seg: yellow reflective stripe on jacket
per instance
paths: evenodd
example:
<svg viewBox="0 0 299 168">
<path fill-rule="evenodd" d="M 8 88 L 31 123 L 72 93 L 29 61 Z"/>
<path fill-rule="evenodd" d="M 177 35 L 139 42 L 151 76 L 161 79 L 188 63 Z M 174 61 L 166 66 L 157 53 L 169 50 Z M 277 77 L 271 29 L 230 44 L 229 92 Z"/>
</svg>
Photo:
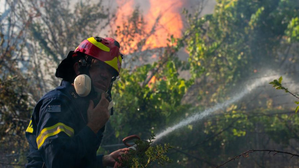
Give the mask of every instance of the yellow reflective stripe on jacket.
<svg viewBox="0 0 299 168">
<path fill-rule="evenodd" d="M 48 137 L 56 135 L 60 133 L 60 132 L 64 132 L 65 133 L 69 136 L 73 136 L 74 132 L 74 130 L 70 127 L 60 122 L 50 127 L 44 128 L 40 133 L 36 140 L 38 148 L 39 149 L 43 144 Z"/>
<path fill-rule="evenodd" d="M 94 37 L 91 37 L 87 39 L 88 41 L 100 49 L 107 52 L 110 52 L 110 48 L 106 46 L 102 43 L 95 40 Z"/>
</svg>

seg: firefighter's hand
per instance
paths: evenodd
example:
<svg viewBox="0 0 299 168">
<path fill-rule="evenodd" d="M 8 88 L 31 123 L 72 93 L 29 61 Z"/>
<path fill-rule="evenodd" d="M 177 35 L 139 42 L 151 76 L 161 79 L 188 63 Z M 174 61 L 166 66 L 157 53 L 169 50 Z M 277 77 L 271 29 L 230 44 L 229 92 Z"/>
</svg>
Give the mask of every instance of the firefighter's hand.
<svg viewBox="0 0 299 168">
<path fill-rule="evenodd" d="M 122 148 L 124 149 L 120 149 L 113 152 L 108 155 L 104 155 L 103 160 L 103 164 L 106 168 L 106 166 L 112 167 L 115 167 L 116 159 L 121 160 L 121 156 L 126 153 L 128 152 L 129 148 Z M 118 167 L 122 166 L 119 164 L 117 165 L 120 165 L 116 167 Z"/>
<path fill-rule="evenodd" d="M 106 93 L 102 93 L 101 98 L 98 104 L 94 107 L 94 104 L 92 100 L 90 100 L 89 108 L 88 108 L 87 112 L 88 118 L 88 122 L 87 126 L 89 126 L 94 133 L 97 134 L 98 131 L 105 125 L 108 120 L 110 116 L 108 108 L 109 104 L 109 101 L 106 99 L 105 94 Z"/>
</svg>

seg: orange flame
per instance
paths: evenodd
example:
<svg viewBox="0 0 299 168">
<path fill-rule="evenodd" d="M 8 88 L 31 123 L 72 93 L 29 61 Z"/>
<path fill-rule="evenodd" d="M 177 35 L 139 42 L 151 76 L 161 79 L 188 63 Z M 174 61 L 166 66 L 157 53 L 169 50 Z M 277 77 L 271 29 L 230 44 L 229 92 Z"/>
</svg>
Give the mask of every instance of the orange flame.
<svg viewBox="0 0 299 168">
<path fill-rule="evenodd" d="M 166 47 L 168 42 L 167 39 L 171 35 L 177 38 L 181 37 L 181 33 L 183 26 L 182 18 L 180 14 L 183 6 L 186 0 L 148 0 L 150 5 L 148 11 L 143 15 L 144 20 L 146 24 L 144 30 L 146 32 L 143 36 L 145 37 L 135 36 L 131 44 L 131 48 L 122 48 L 122 52 L 125 54 L 132 52 L 132 48 L 137 49 L 137 42 L 141 39 L 147 38 L 141 50 L 143 51 L 147 49 L 150 49 L 162 47 Z M 116 0 L 119 7 L 116 14 L 117 18 L 116 22 L 116 26 L 121 26 L 123 21 L 126 17 L 131 15 L 134 9 L 134 0 Z M 116 37 L 123 39 L 119 41 L 130 41 L 124 34 L 120 37 Z M 147 34 L 151 33 L 153 29 L 154 26 L 154 30 L 152 34 L 146 38 Z"/>
<path fill-rule="evenodd" d="M 153 76 L 148 83 L 148 87 L 151 88 L 153 87 L 153 84 L 155 84 L 157 80 L 155 76 Z"/>
<path fill-rule="evenodd" d="M 157 18 L 161 18 L 158 21 L 159 25 L 156 30 L 155 34 L 148 39 L 146 43 L 146 45 L 148 45 L 154 48 L 163 47 L 165 47 L 167 43 L 167 39 L 169 35 L 173 35 L 175 37 L 181 37 L 181 31 L 183 28 L 182 19 L 180 13 L 181 8 L 183 4 L 181 0 L 150 0 L 150 9 L 145 18 L 148 23 L 147 31 L 150 32 L 152 27 L 153 27 L 157 20 Z"/>
<path fill-rule="evenodd" d="M 116 13 L 117 19 L 118 17 L 118 22 L 116 23 L 119 24 L 121 20 L 119 20 L 120 19 L 125 19 L 123 18 L 131 14 L 132 14 L 132 13 L 134 9 L 134 0 L 116 0 L 117 3 L 119 8 L 118 9 Z"/>
</svg>

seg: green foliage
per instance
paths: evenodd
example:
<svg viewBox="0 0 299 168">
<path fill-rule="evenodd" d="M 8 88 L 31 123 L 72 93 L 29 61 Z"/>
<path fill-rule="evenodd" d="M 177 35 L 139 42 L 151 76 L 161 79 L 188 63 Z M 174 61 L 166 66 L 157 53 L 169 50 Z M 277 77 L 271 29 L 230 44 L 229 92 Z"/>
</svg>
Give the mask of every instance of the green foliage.
<svg viewBox="0 0 299 168">
<path fill-rule="evenodd" d="M 297 17 L 295 18 L 293 18 L 289 23 L 288 27 L 286 31 L 286 35 L 288 36 L 288 42 L 292 43 L 294 42 L 298 42 L 299 40 L 299 18 Z"/>
<path fill-rule="evenodd" d="M 236 92 L 236 86 L 242 87 L 247 84 L 247 79 L 251 80 L 267 75 L 267 71 L 291 71 L 297 66 L 295 62 L 287 61 L 291 55 L 288 51 L 290 44 L 296 45 L 297 35 L 297 19 L 299 15 L 298 1 L 292 0 L 268 0 L 264 1 L 232 0 L 218 0 L 213 14 L 201 16 L 197 13 L 188 16 L 190 27 L 184 34 L 188 35 L 185 42 L 189 53 L 189 67 L 193 77 L 199 81 L 197 90 L 191 90 L 198 95 L 192 105 L 198 105 L 198 113 L 203 109 L 232 98 L 229 94 Z M 274 141 L 277 148 L 281 143 L 281 147 L 288 146 L 291 140 L 298 141 L 298 135 L 292 130 L 298 127 L 296 123 L 298 116 L 285 107 L 279 106 L 280 101 L 274 100 L 269 92 L 253 97 L 249 96 L 243 99 L 238 104 L 226 109 L 219 110 L 219 114 L 190 125 L 190 133 L 185 130 L 175 132 L 166 140 L 173 145 L 180 148 L 183 154 L 174 154 L 173 159 L 180 161 L 182 167 L 187 167 L 195 163 L 203 167 L 217 167 L 212 163 L 220 163 L 230 157 L 252 148 L 271 147 L 268 143 Z M 261 160 L 261 165 L 267 165 L 265 156 L 261 156 L 256 160 Z M 277 85 L 282 81 L 278 80 L 274 83 L 283 90 L 282 86 Z M 287 63 L 286 67 L 282 70 L 281 63 Z M 292 47 L 294 58 L 298 55 Z M 176 142 L 176 138 L 180 138 L 180 142 Z M 181 144 L 181 142 L 188 142 L 188 144 Z M 192 156 L 187 155 L 192 152 Z"/>
<path fill-rule="evenodd" d="M 140 66 L 131 72 L 124 70 L 120 79 L 114 91 L 114 98 L 118 115 L 112 122 L 117 137 L 121 137 L 138 132 L 143 136 L 147 137 L 150 133 L 178 122 L 191 112 L 181 104 L 182 96 L 178 90 L 189 88 L 199 99 L 193 98 L 191 103 L 198 106 L 199 111 L 220 101 L 224 101 L 230 98 L 226 95 L 230 90 L 235 91 L 235 86 L 241 81 L 245 82 L 244 77 L 254 77 L 264 76 L 263 72 L 269 69 L 276 69 L 283 62 L 279 53 L 286 49 L 284 44 L 288 44 L 288 30 L 293 19 L 299 16 L 297 1 L 270 1 L 222 0 L 217 3 L 214 14 L 199 17 L 199 13 L 189 17 L 190 28 L 183 34 L 187 35 L 180 39 L 169 38 L 169 42 L 178 46 L 186 45 L 189 53 L 189 64 L 183 67 L 190 71 L 194 79 L 198 80 L 199 89 L 193 91 L 187 81 L 177 79 L 177 69 L 180 67 L 176 61 L 169 61 L 162 67 L 164 71 L 158 71 L 155 76 L 156 83 L 148 85 L 144 84 L 145 78 L 151 75 L 152 69 L 157 68 L 159 64 Z M 277 143 L 288 144 L 289 140 L 298 136 L 289 129 L 297 125 L 292 121 L 290 125 L 286 124 L 292 119 L 296 120 L 298 117 L 291 118 L 288 114 L 282 114 L 288 109 L 280 110 L 268 102 L 274 101 L 270 98 L 262 101 L 257 97 L 249 103 L 243 103 L 237 106 L 232 104 L 231 109 L 223 109 L 224 113 L 189 125 L 165 137 L 165 141 L 176 147 L 177 151 L 172 153 L 173 160 L 178 160 L 175 166 L 188 167 L 198 165 L 205 167 L 215 167 L 215 163 L 220 163 L 230 157 L 252 148 L 259 147 L 259 142 L 266 145 L 268 140 Z M 289 67 L 297 65 L 290 62 Z M 260 134 L 264 134 L 262 138 L 257 138 Z M 258 105 L 263 108 L 255 107 Z M 279 114 L 271 114 L 275 112 Z"/>
<path fill-rule="evenodd" d="M 9 162 L 14 163 L 18 162 L 17 155 L 24 154 L 28 147 L 25 137 L 25 130 L 28 126 L 30 114 L 32 110 L 32 104 L 30 104 L 29 97 L 26 91 L 26 81 L 19 77 L 14 77 L 9 76 L 3 78 L 5 79 L 0 79 L 0 138 L 1 136 L 0 143 L 1 141 L 0 150 L 6 155 L 11 154 L 15 154 L 16 156 L 10 158 Z"/>
<path fill-rule="evenodd" d="M 270 84 L 272 84 L 274 88 L 278 89 L 279 91 L 279 89 L 283 90 L 288 93 L 289 92 L 287 88 L 283 87 L 281 83 L 283 78 L 281 76 L 277 81 L 276 79 L 269 83 Z"/>
<path fill-rule="evenodd" d="M 245 76 L 251 76 L 261 72 L 268 68 L 272 68 L 279 65 L 280 61 L 278 52 L 281 48 L 281 44 L 287 36 L 292 37 L 292 39 L 296 38 L 295 28 L 297 24 L 297 17 L 299 16 L 298 3 L 293 0 L 288 1 L 280 0 L 255 1 L 241 0 L 234 1 L 232 0 L 219 0 L 216 6 L 213 14 L 207 15 L 200 17 L 196 14 L 189 18 L 190 28 L 186 31 L 191 34 L 187 41 L 187 49 L 190 54 L 189 60 L 190 66 L 190 70 L 194 77 L 202 77 L 201 75 L 207 76 L 216 80 L 224 84 L 230 83 L 238 81 Z M 291 31 L 292 33 L 285 33 Z M 271 67 L 266 66 L 271 65 Z"/>
<path fill-rule="evenodd" d="M 129 150 L 128 153 L 127 153 L 123 155 L 123 159 L 121 161 L 117 160 L 122 166 L 130 168 L 142 168 L 149 167 L 155 163 L 159 165 L 163 165 L 170 162 L 170 160 L 168 156 L 166 156 L 166 155 L 171 147 L 169 144 L 159 145 L 161 144 L 155 145 L 153 145 L 153 141 L 154 137 L 152 134 L 152 137 L 147 141 L 139 140 L 135 141 L 134 149 Z"/>
<path fill-rule="evenodd" d="M 272 84 L 274 88 L 278 89 L 279 90 L 283 90 L 287 93 L 289 93 L 295 97 L 295 98 L 299 99 L 299 96 L 289 91 L 287 87 L 286 89 L 282 84 L 282 82 L 283 78 L 281 76 L 277 81 L 276 79 L 269 83 L 270 84 Z M 299 106 L 297 106 L 295 110 L 296 114 L 298 112 L 299 108 Z M 299 104 L 299 102 L 295 101 L 296 104 Z"/>
<path fill-rule="evenodd" d="M 297 106 L 295 110 L 296 114 L 298 112 L 299 108 L 299 106 Z M 294 102 L 297 104 L 299 104 L 299 102 L 297 101 Z"/>
<path fill-rule="evenodd" d="M 152 131 L 158 128 L 164 128 L 169 123 L 173 122 L 173 120 L 177 120 L 177 116 L 181 115 L 182 111 L 186 111 L 190 106 L 181 103 L 181 99 L 186 92 L 188 87 L 192 84 L 192 80 L 186 80 L 178 77 L 177 69 L 174 62 L 168 61 L 165 65 L 164 70 L 152 76 L 148 83 L 146 83 L 147 79 L 147 74 L 156 68 L 157 64 L 149 65 L 149 64 L 138 67 L 132 73 L 127 70 L 122 70 L 120 79 L 116 82 L 113 90 L 114 100 L 117 104 L 115 106 L 117 117 L 111 117 L 111 123 L 116 132 L 115 137 L 124 137 L 130 134 L 140 133 L 141 136 L 149 137 Z"/>
</svg>

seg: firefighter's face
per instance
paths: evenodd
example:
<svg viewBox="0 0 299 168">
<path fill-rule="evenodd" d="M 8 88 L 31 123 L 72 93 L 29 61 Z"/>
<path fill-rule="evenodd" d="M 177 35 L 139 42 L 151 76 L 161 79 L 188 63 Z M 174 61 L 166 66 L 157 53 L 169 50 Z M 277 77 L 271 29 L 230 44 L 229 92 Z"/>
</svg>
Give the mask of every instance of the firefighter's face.
<svg viewBox="0 0 299 168">
<path fill-rule="evenodd" d="M 96 90 L 97 92 L 98 90 L 105 91 L 105 93 L 108 89 L 110 85 L 112 77 L 116 74 L 113 73 L 115 73 L 114 69 L 105 63 L 97 60 L 94 60 L 90 68 L 90 75 L 92 82 L 92 83 Z"/>
</svg>

